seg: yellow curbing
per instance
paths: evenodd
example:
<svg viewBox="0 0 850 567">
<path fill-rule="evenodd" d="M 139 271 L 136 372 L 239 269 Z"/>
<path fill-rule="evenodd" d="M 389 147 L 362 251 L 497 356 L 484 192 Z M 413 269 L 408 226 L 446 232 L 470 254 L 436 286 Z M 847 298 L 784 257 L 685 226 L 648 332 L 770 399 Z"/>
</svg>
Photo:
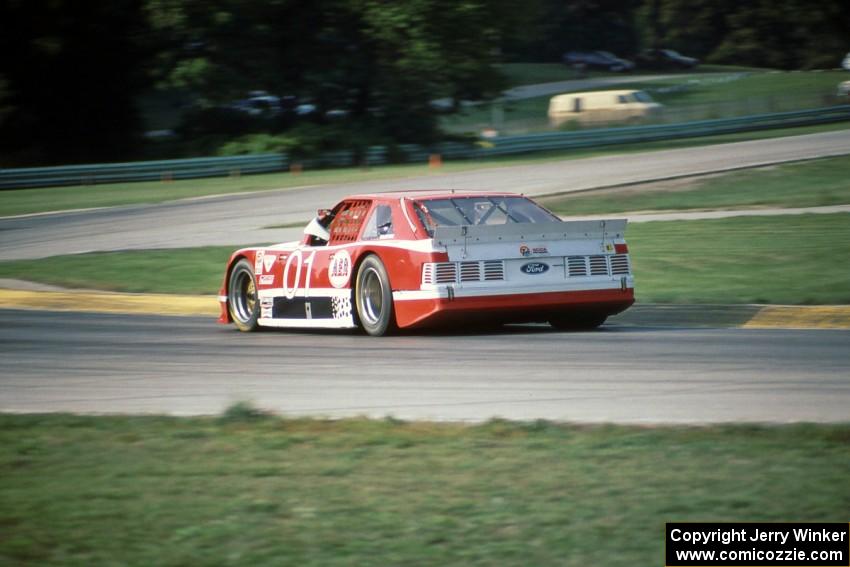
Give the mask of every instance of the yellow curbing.
<svg viewBox="0 0 850 567">
<path fill-rule="evenodd" d="M 850 305 L 814 306 L 780 306 L 764 306 L 748 321 L 742 325 L 742 328 L 756 329 L 777 328 L 820 329 L 850 329 Z"/>
<path fill-rule="evenodd" d="M 195 315 L 219 316 L 219 304 L 216 296 L 197 296 L 154 294 L 138 294 L 95 292 L 73 292 L 35 291 L 0 289 L 0 308 L 15 309 L 37 309 L 59 311 L 74 311 L 129 314 Z"/>
<path fill-rule="evenodd" d="M 90 312 L 128 314 L 141 314 L 199 316 L 217 317 L 220 312 L 217 296 L 202 296 L 155 294 L 139 294 L 84 291 L 38 291 L 7 289 L 0 289 L 0 308 Z M 750 329 L 850 329 L 850 305 L 814 306 L 777 306 L 762 306 L 757 313 L 739 327 Z"/>
</svg>

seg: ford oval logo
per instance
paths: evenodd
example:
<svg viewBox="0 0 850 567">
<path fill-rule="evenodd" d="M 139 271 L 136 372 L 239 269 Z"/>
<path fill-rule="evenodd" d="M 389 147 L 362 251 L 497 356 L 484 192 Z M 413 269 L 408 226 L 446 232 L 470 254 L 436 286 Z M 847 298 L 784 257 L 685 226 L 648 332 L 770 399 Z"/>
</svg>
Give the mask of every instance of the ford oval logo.
<svg viewBox="0 0 850 567">
<path fill-rule="evenodd" d="M 532 275 L 541 274 L 547 272 L 549 268 L 548 264 L 540 262 L 531 262 L 525 264 L 521 266 L 521 271 L 526 274 Z"/>
</svg>

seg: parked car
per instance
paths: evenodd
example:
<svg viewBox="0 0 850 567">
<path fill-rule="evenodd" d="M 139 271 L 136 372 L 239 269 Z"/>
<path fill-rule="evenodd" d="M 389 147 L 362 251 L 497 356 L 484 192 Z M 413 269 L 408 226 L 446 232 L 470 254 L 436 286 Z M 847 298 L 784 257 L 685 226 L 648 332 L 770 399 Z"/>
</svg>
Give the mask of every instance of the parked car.
<svg viewBox="0 0 850 567">
<path fill-rule="evenodd" d="M 243 332 L 265 327 L 304 328 L 361 328 L 376 337 L 396 329 L 485 321 L 498 323 L 547 321 L 556 328 L 594 328 L 634 303 L 634 284 L 625 237 L 626 220 L 564 221 L 530 199 L 514 193 L 423 191 L 356 195 L 348 197 L 331 209 L 324 209 L 306 226 L 302 240 L 270 246 L 244 248 L 233 253 L 227 264 L 219 295 L 221 323 L 232 323 Z"/>
<path fill-rule="evenodd" d="M 610 52 L 604 51 L 571 51 L 564 54 L 562 58 L 564 64 L 576 67 L 581 67 L 589 69 L 601 69 L 616 72 L 626 72 L 634 70 L 635 64 L 628 60 L 620 58 Z"/>
<path fill-rule="evenodd" d="M 250 91 L 248 97 L 234 101 L 229 106 L 231 110 L 251 116 L 256 117 L 262 117 L 266 118 L 279 116 L 283 111 L 283 106 L 281 97 L 269 94 L 267 91 Z"/>
<path fill-rule="evenodd" d="M 635 60 L 638 67 L 649 69 L 693 69 L 699 64 L 699 60 L 695 58 L 682 55 L 676 51 L 669 49 L 646 49 L 636 56 Z"/>
<path fill-rule="evenodd" d="M 651 97 L 643 91 L 635 90 L 610 90 L 604 91 L 580 92 L 557 95 L 550 99 L 548 114 L 551 126 L 558 127 L 571 121 L 583 124 L 619 122 L 635 122 L 659 113 L 663 105 L 653 101 Z"/>
</svg>

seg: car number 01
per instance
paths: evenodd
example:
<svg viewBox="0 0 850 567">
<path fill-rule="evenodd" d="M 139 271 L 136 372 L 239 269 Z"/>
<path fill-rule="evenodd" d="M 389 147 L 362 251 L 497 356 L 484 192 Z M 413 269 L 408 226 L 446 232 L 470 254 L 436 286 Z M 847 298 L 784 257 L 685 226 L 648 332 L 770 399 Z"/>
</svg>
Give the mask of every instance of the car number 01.
<svg viewBox="0 0 850 567">
<path fill-rule="evenodd" d="M 309 290 L 312 267 L 316 252 L 314 250 L 304 261 L 301 250 L 297 250 L 288 257 L 285 265 L 282 276 L 283 291 L 286 299 L 293 299 L 297 292 L 302 270 L 302 264 L 306 266 L 306 279 L 304 287 L 306 297 Z M 289 288 L 288 277 L 292 264 L 296 262 L 297 257 L 297 262 L 293 287 Z"/>
</svg>

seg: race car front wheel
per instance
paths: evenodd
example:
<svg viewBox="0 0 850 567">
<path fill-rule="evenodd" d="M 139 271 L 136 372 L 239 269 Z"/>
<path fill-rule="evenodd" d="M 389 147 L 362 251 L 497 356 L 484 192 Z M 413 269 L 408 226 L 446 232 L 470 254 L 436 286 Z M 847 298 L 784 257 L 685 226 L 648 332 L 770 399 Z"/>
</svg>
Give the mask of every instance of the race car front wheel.
<svg viewBox="0 0 850 567">
<path fill-rule="evenodd" d="M 259 304 L 255 278 L 251 264 L 243 259 L 236 264 L 231 273 L 228 284 L 228 306 L 231 318 L 238 329 L 245 332 L 257 330 L 258 326 L 257 322 L 259 317 Z"/>
<path fill-rule="evenodd" d="M 381 336 L 395 329 L 395 324 L 393 308 L 392 292 L 385 266 L 377 256 L 369 255 L 362 262 L 357 273 L 355 292 L 355 300 L 358 317 L 362 327 L 370 336 Z"/>
</svg>

